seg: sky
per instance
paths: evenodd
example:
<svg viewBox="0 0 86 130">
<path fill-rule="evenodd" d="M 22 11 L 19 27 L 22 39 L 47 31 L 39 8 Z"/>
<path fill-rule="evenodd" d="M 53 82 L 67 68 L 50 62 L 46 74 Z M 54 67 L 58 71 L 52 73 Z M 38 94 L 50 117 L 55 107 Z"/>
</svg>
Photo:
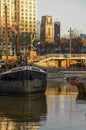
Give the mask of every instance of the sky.
<svg viewBox="0 0 86 130">
<path fill-rule="evenodd" d="M 58 21 L 60 21 L 61 25 L 61 34 L 62 36 L 67 35 L 68 35 L 68 30 L 70 30 L 70 26 L 73 31 L 74 29 L 78 31 L 79 33 L 83 33 L 86 34 L 86 0 L 37 0 L 37 17 L 38 21 L 41 21 L 41 17 L 47 15 L 52 16 L 53 22 Z"/>
</svg>

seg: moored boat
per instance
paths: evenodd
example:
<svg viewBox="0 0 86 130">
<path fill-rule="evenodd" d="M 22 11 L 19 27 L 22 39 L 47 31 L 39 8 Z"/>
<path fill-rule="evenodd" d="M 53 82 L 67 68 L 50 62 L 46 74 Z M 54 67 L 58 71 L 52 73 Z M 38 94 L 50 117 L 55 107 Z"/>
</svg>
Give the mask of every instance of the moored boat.
<svg viewBox="0 0 86 130">
<path fill-rule="evenodd" d="M 70 84 L 75 85 L 76 85 L 76 79 L 79 77 L 75 76 L 71 76 L 73 77 L 67 77 L 67 80 Z"/>
<path fill-rule="evenodd" d="M 16 96 L 27 95 L 38 94 L 45 93 L 46 89 L 47 79 L 47 74 L 46 70 L 43 69 L 32 65 L 26 64 L 22 65 L 21 65 L 12 69 L 10 69 L 7 71 L 0 73 L 0 94 L 9 95 L 18 95 Z"/>
<path fill-rule="evenodd" d="M 70 84 L 75 85 L 76 85 L 79 91 L 79 95 L 80 94 L 86 95 L 86 74 L 85 76 L 77 77 L 75 80 L 73 77 L 69 80 Z"/>
</svg>

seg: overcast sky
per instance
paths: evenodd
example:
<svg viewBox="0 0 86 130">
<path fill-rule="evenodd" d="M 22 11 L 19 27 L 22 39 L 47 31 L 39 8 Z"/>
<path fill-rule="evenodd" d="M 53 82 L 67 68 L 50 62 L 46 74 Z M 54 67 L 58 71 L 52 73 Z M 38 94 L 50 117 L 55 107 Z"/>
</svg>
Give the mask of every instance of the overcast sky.
<svg viewBox="0 0 86 130">
<path fill-rule="evenodd" d="M 47 15 L 48 15 L 52 16 L 53 20 L 53 22 L 58 20 L 59 21 L 61 22 L 61 35 L 69 34 L 68 33 L 69 28 L 70 30 L 70 26 L 73 30 L 74 28 L 78 29 L 79 32 L 84 33 L 86 34 L 86 0 L 37 0 L 37 16 L 39 21 L 41 21 L 41 17 Z"/>
</svg>

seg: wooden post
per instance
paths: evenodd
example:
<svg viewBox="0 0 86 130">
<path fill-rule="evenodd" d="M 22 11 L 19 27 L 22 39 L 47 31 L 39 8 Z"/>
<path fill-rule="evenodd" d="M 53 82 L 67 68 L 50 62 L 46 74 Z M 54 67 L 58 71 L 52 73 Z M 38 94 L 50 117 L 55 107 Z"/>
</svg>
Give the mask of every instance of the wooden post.
<svg viewBox="0 0 86 130">
<path fill-rule="evenodd" d="M 5 4 L 5 17 L 6 29 L 6 59 L 8 62 L 8 32 L 7 19 L 7 6 Z"/>
</svg>

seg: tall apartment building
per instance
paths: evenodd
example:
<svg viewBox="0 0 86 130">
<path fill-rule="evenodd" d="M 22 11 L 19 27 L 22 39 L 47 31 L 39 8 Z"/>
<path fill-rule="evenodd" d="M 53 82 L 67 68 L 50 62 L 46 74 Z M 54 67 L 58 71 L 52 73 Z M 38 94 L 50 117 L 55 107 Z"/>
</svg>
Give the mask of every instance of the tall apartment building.
<svg viewBox="0 0 86 130">
<path fill-rule="evenodd" d="M 40 40 L 44 42 L 47 42 L 52 43 L 53 41 L 53 29 L 52 16 L 49 16 L 45 15 L 47 16 L 42 16 L 41 24 L 40 31 Z"/>
<path fill-rule="evenodd" d="M 56 21 L 58 22 L 54 22 L 54 41 L 58 46 L 60 43 L 60 22 Z"/>
<path fill-rule="evenodd" d="M 16 4 L 15 9 L 15 18 L 16 22 L 18 22 L 20 26 L 20 32 L 31 32 L 36 33 L 36 24 L 37 18 L 36 11 L 37 13 L 36 9 L 37 11 L 36 6 L 36 0 L 15 0 L 15 6 Z"/>
<path fill-rule="evenodd" d="M 7 6 L 7 17 L 8 29 L 9 39 L 10 41 L 10 37 L 12 36 L 11 32 L 12 34 L 11 27 L 12 25 L 16 26 L 20 34 L 22 33 L 26 33 L 26 34 L 31 32 L 32 33 L 36 33 L 37 19 L 37 5 L 36 0 L 0 0 L 0 34 L 3 35 L 4 35 L 5 29 L 4 31 L 5 27 L 5 3 Z"/>
<path fill-rule="evenodd" d="M 5 14 L 6 16 L 5 10 L 6 0 L 0 0 L 0 33 L 3 39 L 2 40 L 6 39 L 4 38 L 5 36 L 5 29 L 6 25 L 5 18 L 6 20 Z M 12 24 L 15 20 L 15 12 L 14 14 L 15 10 L 15 1 L 13 0 L 14 1 L 9 0 L 7 3 L 7 19 L 8 31 L 8 33 Z"/>
</svg>

